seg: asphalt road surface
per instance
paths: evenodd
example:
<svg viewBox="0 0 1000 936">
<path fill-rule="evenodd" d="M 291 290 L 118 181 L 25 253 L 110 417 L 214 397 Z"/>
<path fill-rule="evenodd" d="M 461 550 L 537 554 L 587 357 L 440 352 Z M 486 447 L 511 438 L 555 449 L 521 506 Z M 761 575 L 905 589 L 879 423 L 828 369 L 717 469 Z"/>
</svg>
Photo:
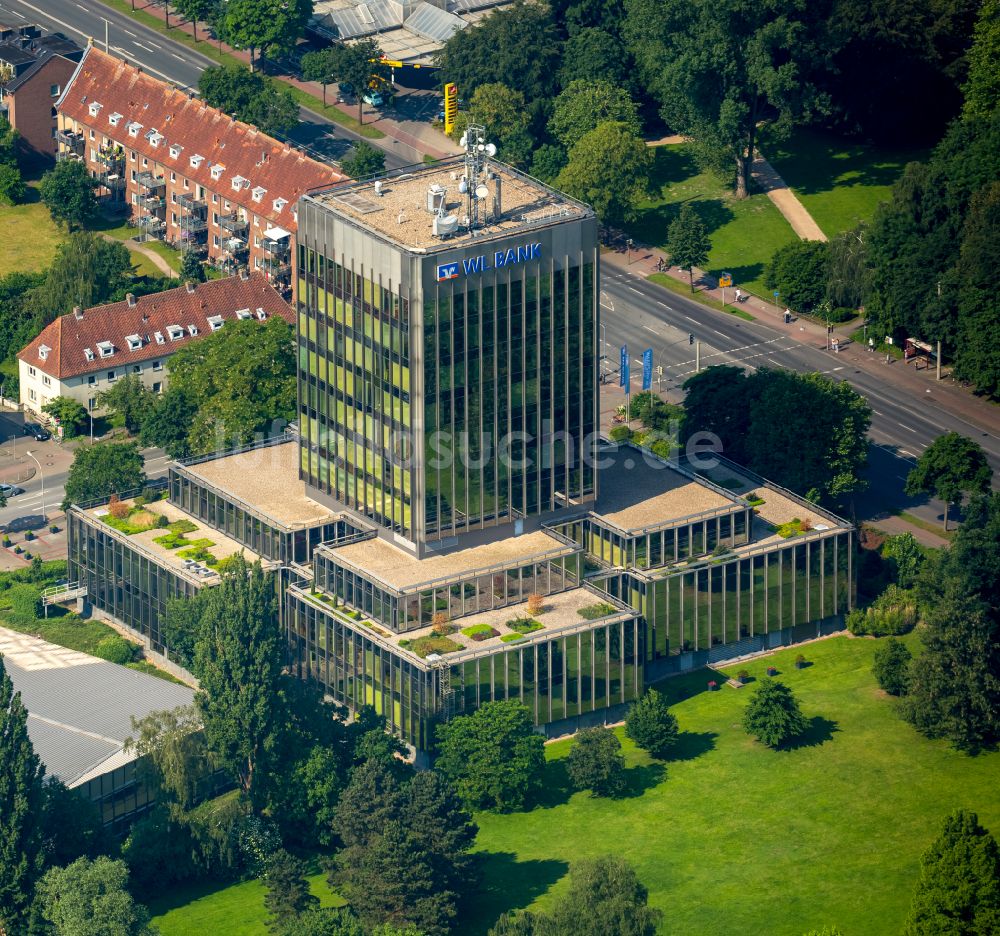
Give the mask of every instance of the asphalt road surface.
<svg viewBox="0 0 1000 936">
<path fill-rule="evenodd" d="M 917 456 L 941 434 L 953 430 L 977 440 L 987 453 L 994 470 L 1000 476 L 1000 439 L 936 405 L 932 392 L 919 400 L 894 385 L 846 363 L 837 354 L 807 345 L 766 325 L 718 312 L 608 264 L 602 266 L 602 328 L 604 366 L 617 384 L 620 347 L 627 343 L 632 364 L 633 391 L 641 387 L 642 351 L 653 348 L 654 390 L 657 366 L 664 367 L 660 390 L 675 402 L 682 400 L 681 384 L 696 371 L 696 348 L 689 343 L 689 334 L 701 343 L 701 367 L 728 363 L 748 368 L 782 367 L 801 372 L 818 371 L 838 380 L 846 380 L 867 398 L 873 410 L 870 436 L 874 444 L 868 475 L 871 489 L 857 501 L 859 516 L 872 516 L 893 506 L 906 508 L 933 522 L 940 518 L 942 505 L 909 499 L 901 492 L 905 476 Z M 904 367 L 900 362 L 885 367 Z"/>
<path fill-rule="evenodd" d="M 51 32 L 60 32 L 84 46 L 91 37 L 103 50 L 106 34 L 110 51 L 139 65 L 155 76 L 185 89 L 196 89 L 201 71 L 217 63 L 183 44 L 174 42 L 162 34 L 95 0 L 0 0 L 0 20 L 13 24 L 34 23 Z M 287 138 L 309 150 L 316 156 L 340 161 L 360 137 L 303 107 L 300 111 L 300 123 Z M 387 170 L 411 164 L 412 159 L 391 149 L 392 141 L 370 140 L 371 144 L 385 148 Z"/>
</svg>

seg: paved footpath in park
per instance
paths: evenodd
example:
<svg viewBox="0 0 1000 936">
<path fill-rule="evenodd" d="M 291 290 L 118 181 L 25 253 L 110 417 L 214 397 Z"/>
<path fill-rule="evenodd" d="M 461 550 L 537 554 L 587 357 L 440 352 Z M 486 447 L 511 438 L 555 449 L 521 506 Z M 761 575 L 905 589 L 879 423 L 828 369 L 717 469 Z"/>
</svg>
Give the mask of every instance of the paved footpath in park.
<svg viewBox="0 0 1000 936">
<path fill-rule="evenodd" d="M 827 241 L 827 237 L 792 190 L 769 162 L 758 154 L 753 163 L 752 176 L 760 188 L 778 209 L 800 239 L 807 240 Z M 646 143 L 652 147 L 684 143 L 687 138 L 675 133 Z"/>
</svg>

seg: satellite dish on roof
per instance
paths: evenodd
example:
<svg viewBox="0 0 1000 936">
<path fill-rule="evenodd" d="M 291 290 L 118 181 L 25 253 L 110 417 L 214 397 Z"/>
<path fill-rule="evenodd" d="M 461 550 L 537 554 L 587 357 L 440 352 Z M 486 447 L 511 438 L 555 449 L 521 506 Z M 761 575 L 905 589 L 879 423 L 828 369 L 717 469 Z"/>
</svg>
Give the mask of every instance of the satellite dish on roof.
<svg viewBox="0 0 1000 936">
<path fill-rule="evenodd" d="M 495 156 L 497 151 L 495 144 L 489 142 L 486 146 L 486 150 L 487 154 L 491 157 Z"/>
<path fill-rule="evenodd" d="M 466 194 L 468 190 L 468 184 L 467 180 L 464 176 L 460 179 L 458 189 L 461 194 Z"/>
<path fill-rule="evenodd" d="M 464 148 L 466 146 L 467 142 L 467 135 L 463 134 L 459 141 L 460 145 Z"/>
<path fill-rule="evenodd" d="M 476 189 L 475 192 L 476 197 L 480 199 L 487 198 L 489 195 L 489 190 L 487 186 L 483 184 L 479 184 Z"/>
</svg>

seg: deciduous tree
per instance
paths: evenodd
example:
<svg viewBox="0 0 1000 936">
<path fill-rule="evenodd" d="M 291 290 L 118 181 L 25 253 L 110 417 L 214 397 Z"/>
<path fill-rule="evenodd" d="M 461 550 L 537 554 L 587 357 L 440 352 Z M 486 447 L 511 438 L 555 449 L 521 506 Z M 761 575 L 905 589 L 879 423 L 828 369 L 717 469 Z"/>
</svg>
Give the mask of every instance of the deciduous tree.
<svg viewBox="0 0 1000 936">
<path fill-rule="evenodd" d="M 678 739 L 678 726 L 677 719 L 670 710 L 665 697 L 655 689 L 649 688 L 646 693 L 631 706 L 626 717 L 626 733 L 629 738 L 652 756 L 661 759 L 665 758 Z"/>
<path fill-rule="evenodd" d="M 141 442 L 145 446 L 151 445 L 160 447 L 172 458 L 185 458 L 191 454 L 190 432 L 192 423 L 198 411 L 198 407 L 189 393 L 182 389 L 170 386 L 166 392 L 156 397 L 141 423 Z"/>
<path fill-rule="evenodd" d="M 765 127 L 772 138 L 787 134 L 795 124 L 824 111 L 825 104 L 812 79 L 818 63 L 824 60 L 823 38 L 810 28 L 806 6 L 796 0 L 780 0 L 767 4 L 735 0 L 625 0 L 627 16 L 623 31 L 644 79 L 661 106 L 662 119 L 677 132 L 693 137 L 712 164 L 733 174 L 739 199 L 749 195 L 751 168 L 760 134 Z"/>
<path fill-rule="evenodd" d="M 290 51 L 304 33 L 305 27 L 312 13 L 312 0 L 226 0 L 220 20 L 223 38 L 233 46 L 249 49 L 251 71 L 255 66 L 255 53 L 259 51 L 272 54 Z"/>
<path fill-rule="evenodd" d="M 759 682 L 744 712 L 743 724 L 745 731 L 769 747 L 776 748 L 803 733 L 807 727 L 807 723 L 790 688 L 781 682 L 765 676 Z"/>
<path fill-rule="evenodd" d="M 649 192 L 649 178 L 653 157 L 648 147 L 626 124 L 611 122 L 601 124 L 580 138 L 569 152 L 567 164 L 558 177 L 556 185 L 572 196 L 591 205 L 603 223 L 615 223 L 630 220 L 635 217 L 638 204 Z"/>
<path fill-rule="evenodd" d="M 688 271 L 690 288 L 694 293 L 693 276 L 694 266 L 703 267 L 707 264 L 711 245 L 704 223 L 691 204 L 685 204 L 668 228 L 666 247 L 672 263 L 681 269 Z"/>
<path fill-rule="evenodd" d="M 41 817 L 44 803 L 43 779 L 44 768 L 35 752 L 27 730 L 27 712 L 8 674 L 0 655 L 0 928 L 13 936 L 25 932 L 35 884 L 43 868 L 43 830 Z"/>
<path fill-rule="evenodd" d="M 563 49 L 562 60 L 559 74 L 560 82 L 564 88 L 575 80 L 594 81 L 604 81 L 615 86 L 624 85 L 627 73 L 628 59 L 626 51 L 619 38 L 601 27 L 586 27 L 573 34 L 567 41 Z"/>
<path fill-rule="evenodd" d="M 144 420 L 153 409 L 156 397 L 137 374 L 126 374 L 107 389 L 99 392 L 96 398 L 96 407 L 105 409 L 119 418 L 126 429 L 131 433 L 139 433 Z"/>
<path fill-rule="evenodd" d="M 505 810 L 523 808 L 542 783 L 544 768 L 544 740 L 534 731 L 530 711 L 517 700 L 487 702 L 470 715 L 457 717 L 438 727 L 439 753 L 437 767 L 454 785 L 462 798 L 471 808 Z"/>
<path fill-rule="evenodd" d="M 76 400 L 70 397 L 58 396 L 53 398 L 42 407 L 42 411 L 53 418 L 63 431 L 63 437 L 69 439 L 75 437 L 86 422 L 88 417 L 87 410 Z"/>
<path fill-rule="evenodd" d="M 52 925 L 55 936 L 153 936 L 158 932 L 149 925 L 149 913 L 143 905 L 135 902 L 127 888 L 128 868 L 124 862 L 98 856 L 97 859 L 80 858 L 65 868 L 51 868 L 38 884 L 38 901 L 42 917 Z"/>
<path fill-rule="evenodd" d="M 765 284 L 768 289 L 780 291 L 781 303 L 799 312 L 809 314 L 817 311 L 827 295 L 829 248 L 828 243 L 817 241 L 797 241 L 779 248 L 772 257 L 765 270 Z"/>
<path fill-rule="evenodd" d="M 264 900 L 268 913 L 267 926 L 274 933 L 282 933 L 305 912 L 318 905 L 318 898 L 311 893 L 306 876 L 304 862 L 284 849 L 280 849 L 271 859 L 264 876 L 265 894 Z"/>
<path fill-rule="evenodd" d="M 193 282 L 204 282 L 206 278 L 205 267 L 198 254 L 193 250 L 185 250 L 182 256 L 180 272 L 180 279 Z"/>
<path fill-rule="evenodd" d="M 621 752 L 621 744 L 614 732 L 610 729 L 602 727 L 580 729 L 575 738 L 566 762 L 567 771 L 574 788 L 578 790 L 590 789 L 593 796 L 618 796 L 624 791 L 626 783 L 624 758 Z"/>
<path fill-rule="evenodd" d="M 363 179 L 385 172 L 385 152 L 372 146 L 364 140 L 359 140 L 354 144 L 351 156 L 341 161 L 341 168 L 351 177 L 357 179 Z"/>
<path fill-rule="evenodd" d="M 333 68 L 332 75 L 339 83 L 351 85 L 357 98 L 358 114 L 359 123 L 363 123 L 363 96 L 373 84 L 380 85 L 384 84 L 387 76 L 387 67 L 381 64 L 383 53 L 376 40 L 369 38 L 346 45 L 341 45 L 332 61 Z"/>
<path fill-rule="evenodd" d="M 992 476 L 992 472 L 982 448 L 978 443 L 955 432 L 949 432 L 939 437 L 923 451 L 914 468 L 909 472 L 905 484 L 905 492 L 911 496 L 929 492 L 944 502 L 944 529 L 948 530 L 948 516 L 951 505 L 962 501 L 964 496 L 988 491 Z"/>
<path fill-rule="evenodd" d="M 91 232 L 74 232 L 60 247 L 43 283 L 31 292 L 28 302 L 36 311 L 39 320 L 45 325 L 59 315 L 70 313 L 76 305 L 85 310 L 92 306 L 110 301 L 132 284 L 132 261 L 128 250 L 121 242 L 106 240 Z"/>
<path fill-rule="evenodd" d="M 964 116 L 975 119 L 985 118 L 995 109 L 1000 101 L 1000 2 L 996 0 L 985 0 L 980 7 L 972 45 L 968 53 L 968 77 L 963 89 L 965 98 L 963 110 Z"/>
<path fill-rule="evenodd" d="M 945 820 L 943 831 L 922 856 L 920 878 L 916 887 L 904 936 L 978 936 L 1000 932 L 1000 849 L 995 838 L 980 825 L 976 813 L 959 809 Z"/>
<path fill-rule="evenodd" d="M 14 165 L 0 163 L 0 203 L 10 206 L 18 204 L 24 200 L 27 193 L 27 187 L 23 180 L 20 170 Z"/>
<path fill-rule="evenodd" d="M 337 63 L 341 47 L 337 45 L 333 45 L 306 53 L 301 58 L 300 67 L 303 80 L 316 82 L 322 85 L 323 103 L 326 107 L 327 86 L 337 80 Z"/>
<path fill-rule="evenodd" d="M 171 4 L 178 15 L 187 19 L 192 23 L 195 42 L 198 42 L 198 22 L 207 20 L 219 4 L 219 0 L 171 0 Z"/>
<path fill-rule="evenodd" d="M 479 86 L 473 94 L 469 102 L 467 111 L 460 110 L 452 136 L 459 141 L 469 122 L 486 127 L 487 138 L 497 146 L 500 158 L 516 167 L 526 165 L 534 148 L 534 141 L 529 130 L 530 115 L 523 93 L 500 83 L 487 83 Z"/>
<path fill-rule="evenodd" d="M 146 481 L 143 458 L 135 443 L 103 442 L 77 449 L 65 485 L 65 504 L 81 503 L 131 491 L 142 487 Z"/>
<path fill-rule="evenodd" d="M 258 73 L 250 71 L 238 65 L 226 65 L 206 68 L 199 78 L 199 89 L 205 102 L 232 115 L 237 119 L 255 126 L 266 133 L 272 134 L 286 132 L 298 123 L 298 105 L 287 88 L 281 88 L 272 80 Z"/>
<path fill-rule="evenodd" d="M 59 162 L 43 176 L 39 188 L 40 197 L 51 213 L 53 220 L 65 223 L 69 229 L 85 226 L 95 218 L 98 212 L 98 203 L 96 195 L 97 181 L 91 177 L 82 161 L 64 160 Z"/>
<path fill-rule="evenodd" d="M 637 107 L 626 89 L 602 80 L 574 80 L 556 97 L 548 124 L 549 133 L 569 150 L 585 135 L 604 122 L 620 122 L 632 134 L 637 137 L 641 136 L 642 126 Z"/>
</svg>

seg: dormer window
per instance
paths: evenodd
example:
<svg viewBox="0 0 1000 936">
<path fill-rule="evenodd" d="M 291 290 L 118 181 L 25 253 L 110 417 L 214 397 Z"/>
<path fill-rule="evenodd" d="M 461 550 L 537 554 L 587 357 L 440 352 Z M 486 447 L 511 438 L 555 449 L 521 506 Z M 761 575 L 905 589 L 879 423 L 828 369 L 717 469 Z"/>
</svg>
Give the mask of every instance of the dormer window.
<svg viewBox="0 0 1000 936">
<path fill-rule="evenodd" d="M 94 353 L 92 349 L 88 347 L 89 348 L 84 348 L 84 352 L 85 358 L 88 362 L 93 361 L 95 357 Z"/>
<path fill-rule="evenodd" d="M 112 356 L 114 352 L 114 344 L 110 341 L 101 341 L 96 344 L 99 353 L 102 358 L 104 358 Z"/>
<path fill-rule="evenodd" d="M 154 334 L 155 343 L 160 344 L 165 344 L 165 339 L 163 333 L 157 330 Z"/>
<path fill-rule="evenodd" d="M 185 333 L 183 327 L 178 325 L 169 325 L 167 329 L 170 340 L 173 341 L 183 338 Z"/>
<path fill-rule="evenodd" d="M 211 167 L 211 175 L 212 179 L 218 181 L 224 171 L 225 167 L 221 164 L 216 164 Z"/>
<path fill-rule="evenodd" d="M 267 191 L 266 188 L 258 186 L 253 189 L 251 193 L 253 201 L 258 203 L 262 201 L 263 198 Z"/>
<path fill-rule="evenodd" d="M 152 146 L 157 147 L 164 138 L 163 134 L 159 133 L 156 129 L 150 129 L 145 135 L 146 139 L 150 142 Z"/>
<path fill-rule="evenodd" d="M 238 319 L 243 320 L 252 318 L 250 308 L 240 309 L 235 311 Z"/>
<path fill-rule="evenodd" d="M 102 107 L 102 104 L 95 102 L 91 102 L 88 107 L 89 115 L 92 117 L 97 117 Z"/>
<path fill-rule="evenodd" d="M 258 320 L 263 321 L 268 317 L 264 309 L 259 306 L 256 311 L 256 315 Z"/>
<path fill-rule="evenodd" d="M 126 336 L 126 340 L 130 351 L 140 350 L 142 346 L 142 338 L 137 334 Z"/>
<path fill-rule="evenodd" d="M 231 180 L 231 184 L 234 191 L 239 191 L 246 187 L 250 184 L 249 180 L 241 176 L 237 175 Z"/>
<path fill-rule="evenodd" d="M 191 155 L 189 159 L 189 163 L 191 168 L 198 168 L 204 160 L 204 156 L 196 153 Z"/>
<path fill-rule="evenodd" d="M 188 331 L 191 336 L 196 336 L 199 331 L 197 326 L 191 323 L 188 327 Z"/>
<path fill-rule="evenodd" d="M 127 126 L 129 136 L 133 137 L 137 137 L 143 125 L 140 123 L 135 121 L 131 121 Z"/>
<path fill-rule="evenodd" d="M 117 112 L 113 112 L 113 113 L 109 115 L 109 122 L 113 127 L 117 127 L 120 122 L 123 118 L 123 115 Z"/>
<path fill-rule="evenodd" d="M 210 327 L 213 332 L 221 328 L 225 322 L 221 315 L 213 315 L 206 318 Z"/>
<path fill-rule="evenodd" d="M 43 361 L 47 360 L 48 355 L 52 349 L 48 346 L 43 344 L 38 347 L 38 354 L 39 358 Z"/>
<path fill-rule="evenodd" d="M 279 212 L 288 204 L 288 200 L 280 197 L 273 200 L 273 208 L 275 212 Z"/>
<path fill-rule="evenodd" d="M 169 154 L 171 158 L 177 158 L 183 148 L 180 144 L 171 144 L 169 148 Z"/>
</svg>

